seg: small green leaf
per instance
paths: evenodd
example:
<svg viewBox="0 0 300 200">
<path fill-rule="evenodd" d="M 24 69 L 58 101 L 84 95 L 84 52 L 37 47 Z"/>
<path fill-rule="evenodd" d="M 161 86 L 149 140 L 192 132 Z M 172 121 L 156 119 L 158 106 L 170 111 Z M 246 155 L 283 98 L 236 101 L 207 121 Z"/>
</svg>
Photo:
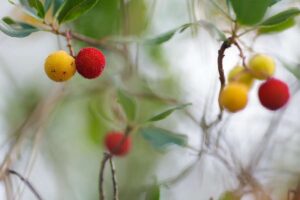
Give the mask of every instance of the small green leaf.
<svg viewBox="0 0 300 200">
<path fill-rule="evenodd" d="M 136 116 L 136 104 L 135 100 L 124 92 L 120 90 L 118 92 L 118 101 L 122 107 L 127 116 L 128 120 L 134 121 L 134 120 Z"/>
<path fill-rule="evenodd" d="M 159 150 L 163 150 L 164 149 L 168 146 L 172 144 L 175 144 L 181 146 L 186 146 L 187 142 L 187 137 L 186 135 L 176 134 L 170 131 L 163 129 L 155 127 L 147 127 L 139 130 L 139 132 L 143 137 L 146 140 L 155 148 Z"/>
<path fill-rule="evenodd" d="M 154 116 L 147 120 L 149 122 L 158 121 L 164 119 L 174 112 L 174 111 L 178 110 L 183 109 L 188 106 L 193 105 L 190 103 L 185 104 L 179 105 L 173 108 L 167 110 L 161 113 Z"/>
<path fill-rule="evenodd" d="M 64 3 L 57 12 L 57 19 L 60 24 L 63 23 L 74 20 L 91 9 L 92 8 L 97 4 L 99 0 L 66 0 Z"/>
<path fill-rule="evenodd" d="M 271 0 L 271 1 L 269 5 L 270 6 L 272 6 L 282 0 Z"/>
<path fill-rule="evenodd" d="M 13 5 L 17 5 L 16 4 L 13 0 L 8 0 L 9 3 Z"/>
<path fill-rule="evenodd" d="M 44 9 L 46 13 L 50 8 L 54 0 L 45 0 L 44 5 Z"/>
<path fill-rule="evenodd" d="M 264 34 L 277 33 L 282 32 L 292 27 L 296 24 L 295 19 L 291 18 L 279 24 L 274 25 L 270 26 L 264 26 L 259 28 L 258 31 L 259 34 Z"/>
<path fill-rule="evenodd" d="M 289 64 L 281 60 L 281 62 L 285 68 L 289 71 L 299 80 L 300 80 L 300 64 L 295 65 L 297 66 L 292 66 Z"/>
<path fill-rule="evenodd" d="M 53 9 L 52 14 L 53 16 L 57 15 L 58 10 L 61 8 L 64 2 L 64 0 L 53 0 Z"/>
<path fill-rule="evenodd" d="M 162 34 L 152 39 L 149 39 L 145 41 L 145 44 L 152 45 L 158 45 L 166 42 L 170 40 L 176 33 L 181 27 L 179 28 L 177 28 Z"/>
<path fill-rule="evenodd" d="M 219 41 L 225 41 L 227 39 L 224 33 L 220 30 L 212 23 L 202 20 L 201 19 L 198 23 L 209 32 L 212 37 L 217 39 Z"/>
<path fill-rule="evenodd" d="M 240 200 L 240 197 L 235 194 L 235 193 L 231 191 L 227 191 L 223 193 L 219 199 L 220 200 Z"/>
<path fill-rule="evenodd" d="M 150 187 L 146 194 L 146 199 L 144 200 L 160 200 L 160 189 L 159 185 L 152 185 L 154 186 Z"/>
<path fill-rule="evenodd" d="M 29 12 L 32 16 L 43 19 L 45 16 L 45 12 L 43 4 L 42 5 L 41 1 L 37 0 L 19 0 L 23 8 L 25 8 L 25 10 Z"/>
<path fill-rule="evenodd" d="M 290 9 L 283 11 L 267 19 L 263 22 L 262 21 L 261 26 L 270 26 L 282 23 L 300 14 L 300 9 L 296 8 L 290 8 Z"/>
<path fill-rule="evenodd" d="M 239 23 L 246 25 L 252 25 L 256 24 L 261 21 L 265 14 L 270 4 L 271 0 L 230 0 L 231 4 L 236 15 L 236 17 Z"/>
<path fill-rule="evenodd" d="M 158 45 L 166 42 L 173 38 L 173 36 L 177 33 L 181 33 L 192 26 L 199 26 L 204 28 L 215 38 L 217 38 L 217 40 L 222 41 L 226 40 L 226 38 L 225 34 L 221 31 L 213 24 L 209 22 L 202 20 L 198 21 L 200 22 L 192 23 L 188 23 L 180 26 L 167 32 L 157 36 L 157 37 L 150 39 L 145 40 L 144 43 L 148 45 Z"/>
<path fill-rule="evenodd" d="M 19 38 L 28 36 L 29 35 L 34 32 L 38 31 L 38 29 L 30 25 L 24 23 L 18 22 L 16 22 L 10 18 L 6 17 L 1 20 L 0 21 L 0 31 L 1 31 L 7 35 L 13 37 L 19 37 Z"/>
</svg>

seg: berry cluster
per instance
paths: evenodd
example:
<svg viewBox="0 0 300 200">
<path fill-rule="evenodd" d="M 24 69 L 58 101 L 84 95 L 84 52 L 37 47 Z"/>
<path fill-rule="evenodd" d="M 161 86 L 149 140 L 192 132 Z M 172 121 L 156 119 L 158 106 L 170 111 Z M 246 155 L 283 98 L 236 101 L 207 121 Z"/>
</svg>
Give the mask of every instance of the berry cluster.
<svg viewBox="0 0 300 200">
<path fill-rule="evenodd" d="M 264 82 L 259 86 L 258 95 L 260 101 L 262 105 L 266 108 L 270 110 L 276 110 L 281 108 L 288 102 L 290 95 L 288 85 L 284 82 L 273 77 L 275 70 L 275 63 L 273 59 L 269 56 L 261 54 L 257 54 L 251 58 L 247 66 L 236 66 L 229 72 L 228 77 L 228 83 L 221 92 L 219 102 L 224 108 L 230 112 L 236 112 L 241 110 L 245 108 L 247 104 L 248 100 L 248 92 L 251 88 L 253 84 L 255 79 L 264 80 Z"/>
<path fill-rule="evenodd" d="M 58 51 L 51 54 L 46 58 L 45 65 L 45 71 L 48 77 L 54 81 L 59 82 L 67 81 L 78 71 L 79 74 L 88 79 L 96 78 L 101 75 L 104 69 L 106 61 L 105 62 L 105 57 L 101 51 L 95 48 L 90 47 L 81 49 L 77 56 L 75 58 L 64 51 Z"/>
</svg>

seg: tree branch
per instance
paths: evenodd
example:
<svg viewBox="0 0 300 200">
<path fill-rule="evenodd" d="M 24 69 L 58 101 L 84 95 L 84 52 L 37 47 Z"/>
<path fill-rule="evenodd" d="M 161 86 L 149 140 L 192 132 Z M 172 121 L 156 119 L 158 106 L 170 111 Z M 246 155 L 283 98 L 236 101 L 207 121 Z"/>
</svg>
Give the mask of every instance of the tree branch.
<svg viewBox="0 0 300 200">
<path fill-rule="evenodd" d="M 102 160 L 101 165 L 99 177 L 99 200 L 105 200 L 105 196 L 103 187 L 104 179 L 104 172 L 106 163 L 111 157 L 111 155 L 110 154 L 105 152 Z"/>
<path fill-rule="evenodd" d="M 111 170 L 112 176 L 113 188 L 114 194 L 114 198 L 112 199 L 116 200 L 119 200 L 119 196 L 118 185 L 117 181 L 116 172 L 115 166 L 113 160 L 113 158 L 111 157 L 109 158 Z"/>
<path fill-rule="evenodd" d="M 28 187 L 38 200 L 42 200 L 42 197 L 41 196 L 29 181 L 22 176 L 22 175 L 17 172 L 13 170 L 8 169 L 10 170 L 7 171 L 11 174 L 16 176 Z"/>
</svg>

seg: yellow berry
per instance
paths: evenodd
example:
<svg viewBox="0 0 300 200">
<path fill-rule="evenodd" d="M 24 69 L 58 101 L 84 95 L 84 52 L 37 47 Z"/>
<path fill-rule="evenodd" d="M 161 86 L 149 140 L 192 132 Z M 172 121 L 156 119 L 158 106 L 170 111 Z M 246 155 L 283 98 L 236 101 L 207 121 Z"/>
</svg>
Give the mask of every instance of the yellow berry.
<svg viewBox="0 0 300 200">
<path fill-rule="evenodd" d="M 257 54 L 250 59 L 249 64 L 249 68 L 251 71 L 253 76 L 258 79 L 260 80 L 264 80 L 270 77 L 274 74 L 275 70 L 275 63 L 273 59 L 269 56 L 262 54 Z"/>
<path fill-rule="evenodd" d="M 220 100 L 219 98 L 220 103 L 224 108 L 230 112 L 236 112 L 242 110 L 247 105 L 248 97 L 248 91 L 247 87 L 244 84 L 233 82 L 231 83 L 230 83 L 226 86 L 223 89 L 220 95 Z"/>
<path fill-rule="evenodd" d="M 228 77 L 228 81 L 231 82 L 237 82 L 245 85 L 249 90 L 252 86 L 254 81 L 254 78 L 244 67 L 240 66 L 236 66 L 229 72 Z"/>
<path fill-rule="evenodd" d="M 58 51 L 53 53 L 48 56 L 45 62 L 45 71 L 49 78 L 53 80 L 54 81 L 61 82 L 66 81 L 72 77 L 75 74 L 76 70 L 75 63 L 75 59 L 67 53 L 64 51 Z"/>
</svg>

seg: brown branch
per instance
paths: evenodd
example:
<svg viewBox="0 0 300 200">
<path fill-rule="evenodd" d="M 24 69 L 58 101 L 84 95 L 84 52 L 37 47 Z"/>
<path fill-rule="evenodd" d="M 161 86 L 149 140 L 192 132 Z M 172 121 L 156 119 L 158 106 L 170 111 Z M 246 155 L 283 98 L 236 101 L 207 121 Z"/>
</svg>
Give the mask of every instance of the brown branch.
<svg viewBox="0 0 300 200">
<path fill-rule="evenodd" d="M 20 174 L 17 172 L 13 170 L 8 170 L 9 173 L 18 177 L 30 190 L 35 196 L 38 200 L 42 200 L 42 197 L 41 196 L 29 181 Z"/>
<path fill-rule="evenodd" d="M 225 87 L 226 81 L 224 73 L 223 64 L 223 57 L 224 59 L 226 49 L 227 49 L 232 46 L 231 45 L 233 41 L 233 40 L 231 37 L 229 38 L 223 42 L 219 50 L 218 51 L 218 60 L 217 58 L 218 64 L 218 68 L 220 84 L 221 84 L 219 92 L 219 104 L 220 112 L 218 118 L 219 120 L 222 119 L 223 111 L 224 109 L 220 102 L 220 96 L 223 89 Z"/>
<path fill-rule="evenodd" d="M 71 39 L 72 41 L 72 35 L 70 30 L 66 31 L 66 37 L 65 37 L 67 41 L 67 46 L 69 50 L 71 56 L 74 57 L 75 56 L 74 49 L 73 50 Z"/>
<path fill-rule="evenodd" d="M 114 197 L 113 199 L 115 200 L 119 200 L 119 196 L 118 185 L 117 181 L 116 172 L 115 166 L 113 160 L 113 158 L 111 157 L 109 158 L 111 170 L 112 175 L 113 189 L 114 194 L 113 197 Z"/>
<path fill-rule="evenodd" d="M 104 173 L 106 162 L 111 158 L 111 154 L 105 152 L 103 156 L 102 163 L 101 161 L 101 166 L 99 176 L 99 200 L 105 200 L 105 196 L 103 187 L 104 179 Z"/>
</svg>

